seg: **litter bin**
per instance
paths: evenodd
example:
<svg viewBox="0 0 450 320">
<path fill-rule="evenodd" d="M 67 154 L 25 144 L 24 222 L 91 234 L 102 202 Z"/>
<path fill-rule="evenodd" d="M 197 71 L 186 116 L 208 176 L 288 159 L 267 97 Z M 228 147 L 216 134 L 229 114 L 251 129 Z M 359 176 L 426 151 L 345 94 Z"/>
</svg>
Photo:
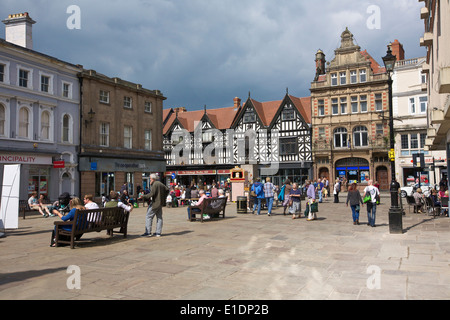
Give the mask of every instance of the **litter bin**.
<svg viewBox="0 0 450 320">
<path fill-rule="evenodd" d="M 247 197 L 239 196 L 237 198 L 237 213 L 240 214 L 246 214 L 247 212 Z"/>
</svg>

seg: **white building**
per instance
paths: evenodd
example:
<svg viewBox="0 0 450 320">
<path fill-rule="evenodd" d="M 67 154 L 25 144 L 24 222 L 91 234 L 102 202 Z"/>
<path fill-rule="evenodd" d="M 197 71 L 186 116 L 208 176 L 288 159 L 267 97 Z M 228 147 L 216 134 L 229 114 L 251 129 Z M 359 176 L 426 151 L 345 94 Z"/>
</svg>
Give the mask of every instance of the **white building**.
<svg viewBox="0 0 450 320">
<path fill-rule="evenodd" d="M 432 151 L 425 150 L 425 143 L 427 136 L 428 122 L 427 118 L 428 102 L 426 77 L 422 72 L 423 65 L 426 61 L 426 57 L 408 59 L 404 59 L 404 51 L 402 46 L 396 39 L 391 45 L 393 54 L 397 56 L 397 60 L 393 77 L 393 104 L 395 139 L 396 167 L 397 181 L 403 186 L 414 183 L 416 179 L 420 177 L 421 183 L 433 185 L 440 182 L 442 172 L 446 167 L 446 162 L 445 152 L 441 151 Z M 425 163 L 425 168 L 420 172 L 413 167 L 413 154 L 419 154 L 424 153 Z M 432 166 L 434 158 L 435 166 Z"/>
</svg>

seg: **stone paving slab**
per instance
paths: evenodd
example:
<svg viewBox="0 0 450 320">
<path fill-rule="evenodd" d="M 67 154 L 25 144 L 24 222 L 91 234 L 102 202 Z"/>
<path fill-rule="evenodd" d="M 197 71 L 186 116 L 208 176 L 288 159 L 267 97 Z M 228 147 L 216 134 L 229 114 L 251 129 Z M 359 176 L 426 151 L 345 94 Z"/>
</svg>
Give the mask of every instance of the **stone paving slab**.
<svg viewBox="0 0 450 320">
<path fill-rule="evenodd" d="M 387 217 L 389 196 L 385 195 L 377 211 L 377 228 L 367 227 L 366 209 L 362 208 L 359 225 L 352 225 L 350 208 L 343 203 L 333 204 L 330 198 L 319 206 L 318 221 L 308 221 L 304 218 L 293 220 L 290 215 L 284 215 L 281 207 L 276 208 L 273 215 L 236 214 L 236 204 L 230 202 L 226 210 L 226 219 L 202 222 L 188 222 L 186 208 L 164 208 L 163 237 L 140 237 L 144 230 L 146 208 L 133 209 L 130 219 L 127 240 L 118 234 L 111 240 L 105 233 L 87 233 L 73 250 L 68 247 L 50 248 L 49 244 L 54 218 L 45 218 L 35 215 L 19 220 L 19 230 L 7 230 L 6 237 L 0 239 L 0 299 L 119 300 L 296 300 L 325 299 L 329 300 L 450 299 L 450 219 L 446 217 L 430 217 L 423 214 L 406 214 L 403 218 L 404 234 L 390 235 Z M 80 267 L 80 288 L 68 288 L 69 274 L 66 269 L 72 265 Z"/>
</svg>

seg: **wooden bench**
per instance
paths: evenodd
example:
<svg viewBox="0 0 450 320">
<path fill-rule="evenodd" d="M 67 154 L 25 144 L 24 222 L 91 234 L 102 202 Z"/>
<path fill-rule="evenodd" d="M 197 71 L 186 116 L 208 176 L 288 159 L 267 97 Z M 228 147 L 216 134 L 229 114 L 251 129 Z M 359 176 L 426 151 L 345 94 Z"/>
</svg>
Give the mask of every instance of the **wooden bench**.
<svg viewBox="0 0 450 320">
<path fill-rule="evenodd" d="M 27 212 L 35 212 L 33 211 L 39 212 L 36 210 L 34 210 L 30 208 L 27 200 L 19 200 L 19 215 L 22 214 L 24 220 Z"/>
<path fill-rule="evenodd" d="M 107 229 L 107 234 L 111 237 L 113 237 L 113 229 L 120 228 L 120 230 L 116 233 L 122 233 L 126 239 L 127 235 L 127 226 L 129 217 L 129 213 L 119 207 L 111 207 L 109 208 L 104 208 L 88 210 L 76 210 L 74 218 L 72 221 L 55 221 L 55 246 L 62 244 L 69 244 L 73 250 L 75 240 L 78 240 L 83 234 L 91 232 L 99 232 Z M 65 230 L 61 228 L 64 226 L 71 226 L 71 230 Z"/>
<path fill-rule="evenodd" d="M 225 210 L 228 198 L 225 197 L 221 198 L 205 198 L 199 206 L 190 206 L 191 210 L 190 221 L 194 221 L 200 219 L 203 223 L 203 215 L 208 214 L 211 218 L 215 218 L 216 216 L 220 217 L 225 218 Z M 193 212 L 192 209 L 196 208 L 200 209 L 200 212 Z"/>
</svg>

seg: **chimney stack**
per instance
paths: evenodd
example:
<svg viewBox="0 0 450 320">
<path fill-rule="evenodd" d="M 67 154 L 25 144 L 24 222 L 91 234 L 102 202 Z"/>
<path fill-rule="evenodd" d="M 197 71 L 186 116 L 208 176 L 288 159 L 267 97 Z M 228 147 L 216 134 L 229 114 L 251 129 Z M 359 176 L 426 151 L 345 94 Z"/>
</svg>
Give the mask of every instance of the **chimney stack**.
<svg viewBox="0 0 450 320">
<path fill-rule="evenodd" d="M 32 30 L 32 25 L 36 22 L 29 16 L 28 11 L 24 13 L 14 14 L 10 14 L 7 19 L 2 21 L 5 25 L 5 41 L 24 47 L 28 49 L 33 49 Z"/>
<path fill-rule="evenodd" d="M 390 44 L 392 53 L 392 55 L 396 56 L 398 62 L 405 59 L 405 52 L 403 48 L 403 45 L 396 39 L 395 41 Z"/>
<path fill-rule="evenodd" d="M 241 99 L 237 97 L 236 97 L 233 99 L 234 103 L 234 108 L 237 109 L 241 106 Z"/>
</svg>

